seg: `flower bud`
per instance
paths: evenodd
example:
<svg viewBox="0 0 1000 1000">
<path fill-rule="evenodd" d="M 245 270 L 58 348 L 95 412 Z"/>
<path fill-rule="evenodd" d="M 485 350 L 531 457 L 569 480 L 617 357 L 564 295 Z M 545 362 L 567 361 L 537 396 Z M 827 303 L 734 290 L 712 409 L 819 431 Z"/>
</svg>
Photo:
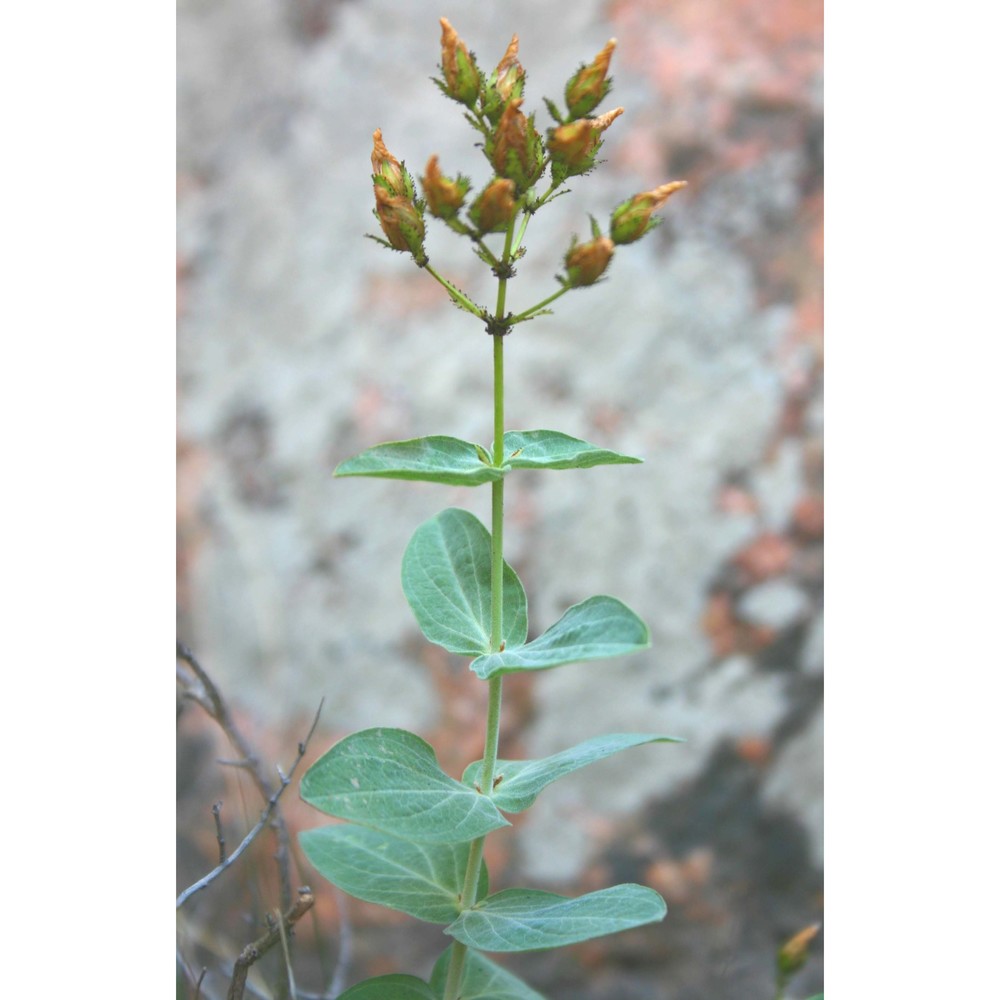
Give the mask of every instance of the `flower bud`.
<svg viewBox="0 0 1000 1000">
<path fill-rule="evenodd" d="M 651 191 L 636 195 L 617 206 L 611 216 L 611 238 L 617 246 L 637 241 L 660 221 L 652 218 L 652 213 L 664 204 L 670 196 L 687 185 L 687 181 L 677 181 L 662 185 Z"/>
<path fill-rule="evenodd" d="M 406 181 L 405 172 L 400 163 L 388 150 L 383 142 L 381 129 L 376 129 L 373 134 L 374 147 L 371 156 L 373 172 L 373 179 L 377 185 L 383 186 L 386 191 L 393 195 L 400 195 L 406 193 Z"/>
<path fill-rule="evenodd" d="M 479 95 L 481 79 L 480 74 L 473 57 L 448 20 L 443 17 L 439 20 L 442 28 L 441 44 L 442 48 L 442 62 L 441 67 L 444 77 L 444 82 L 439 84 L 446 95 L 470 108 L 474 105 Z"/>
<path fill-rule="evenodd" d="M 599 236 L 586 243 L 578 243 L 574 240 L 565 258 L 567 282 L 571 287 L 581 287 L 594 284 L 603 274 L 607 268 L 614 251 L 614 244 L 607 236 Z"/>
<path fill-rule="evenodd" d="M 429 210 L 435 217 L 447 220 L 454 218 L 464 203 L 469 184 L 467 179 L 459 177 L 456 181 L 442 175 L 439 169 L 437 155 L 433 155 L 428 162 L 421 183 Z"/>
<path fill-rule="evenodd" d="M 515 34 L 495 71 L 495 87 L 505 105 L 512 99 L 520 98 L 526 73 L 517 58 L 519 43 L 518 36 Z"/>
<path fill-rule="evenodd" d="M 512 100 L 520 98 L 523 92 L 525 71 L 517 59 L 519 40 L 515 33 L 501 60 L 487 82 L 484 94 L 483 110 L 490 122 L 496 125 L 504 109 Z"/>
<path fill-rule="evenodd" d="M 597 152 L 602 144 L 601 135 L 624 110 L 620 107 L 596 119 L 582 118 L 549 130 L 547 146 L 553 160 L 553 177 L 563 180 L 567 177 L 584 173 L 593 167 Z"/>
<path fill-rule="evenodd" d="M 505 178 L 496 178 L 482 191 L 469 210 L 469 216 L 481 233 L 500 231 L 506 228 L 516 215 L 517 208 L 514 196 L 515 192 L 514 182 Z"/>
<path fill-rule="evenodd" d="M 389 244 L 395 249 L 412 253 L 418 264 L 426 263 L 427 258 L 423 248 L 425 230 L 422 213 L 412 200 L 405 195 L 392 195 L 382 186 L 377 183 L 374 187 L 376 204 L 375 213 Z"/>
<path fill-rule="evenodd" d="M 606 79 L 611 57 L 617 41 L 612 38 L 591 64 L 582 66 L 567 83 L 565 90 L 565 96 L 570 118 L 579 118 L 589 114 L 604 98 L 611 88 L 611 81 Z"/>
<path fill-rule="evenodd" d="M 498 175 L 513 180 L 519 193 L 527 190 L 541 175 L 544 164 L 542 142 L 534 126 L 533 117 L 527 117 L 519 110 L 522 103 L 520 97 L 510 101 L 505 108 L 494 131 L 487 139 L 486 152 Z"/>
<path fill-rule="evenodd" d="M 782 975 L 788 976 L 799 970 L 806 963 L 808 947 L 819 931 L 821 925 L 813 924 L 798 932 L 783 945 L 778 954 L 778 967 Z"/>
</svg>

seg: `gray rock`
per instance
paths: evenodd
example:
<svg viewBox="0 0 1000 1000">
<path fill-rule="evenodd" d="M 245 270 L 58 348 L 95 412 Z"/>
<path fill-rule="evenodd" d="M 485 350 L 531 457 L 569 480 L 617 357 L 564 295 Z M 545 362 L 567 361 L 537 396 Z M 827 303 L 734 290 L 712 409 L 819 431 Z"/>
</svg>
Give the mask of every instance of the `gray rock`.
<svg viewBox="0 0 1000 1000">
<path fill-rule="evenodd" d="M 740 599 L 737 605 L 737 612 L 743 620 L 777 629 L 785 629 L 804 618 L 808 613 L 810 606 L 808 595 L 788 579 L 774 579 L 757 585 L 749 589 Z"/>
</svg>

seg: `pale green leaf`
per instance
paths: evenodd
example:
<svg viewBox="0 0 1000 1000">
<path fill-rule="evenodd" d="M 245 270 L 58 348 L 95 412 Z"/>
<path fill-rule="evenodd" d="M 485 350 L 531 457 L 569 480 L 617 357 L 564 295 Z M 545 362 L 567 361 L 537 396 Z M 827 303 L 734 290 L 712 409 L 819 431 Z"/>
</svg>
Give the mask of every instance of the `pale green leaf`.
<svg viewBox="0 0 1000 1000">
<path fill-rule="evenodd" d="M 433 923 L 447 924 L 460 914 L 460 898 L 471 844 L 416 844 L 379 831 L 351 824 L 342 824 L 302 831 L 299 841 L 310 862 L 329 881 L 354 897 L 404 912 L 419 919 Z M 484 895 L 488 890 L 487 866 L 481 865 L 479 892 Z"/>
<path fill-rule="evenodd" d="M 508 824 L 488 798 L 450 777 L 440 769 L 432 747 L 416 735 L 400 729 L 376 728 L 356 733 L 340 741 L 310 767 L 301 781 L 301 798 L 329 815 L 354 821 L 410 840 L 427 843 L 458 843 L 471 840 Z"/>
<path fill-rule="evenodd" d="M 513 974 L 474 950 L 469 950 L 466 956 L 460 988 L 460 1000 L 546 1000 L 543 995 L 534 990 Z M 450 946 L 436 962 L 430 981 L 431 986 L 438 996 L 443 996 L 451 953 Z"/>
<path fill-rule="evenodd" d="M 684 742 L 681 739 L 653 734 L 610 734 L 592 738 L 573 747 L 543 759 L 518 761 L 500 760 L 496 762 L 494 785 L 491 795 L 493 801 L 502 811 L 517 813 L 530 807 L 540 792 L 548 785 L 567 774 L 629 748 L 656 742 Z M 461 780 L 471 787 L 478 786 L 483 762 L 478 760 L 467 768 Z"/>
<path fill-rule="evenodd" d="M 635 884 L 622 884 L 573 899 L 538 890 L 526 889 L 509 889 L 488 897 L 473 908 L 466 910 L 444 931 L 469 947 L 492 952 L 526 951 L 559 947 L 662 920 L 666 913 L 665 903 L 654 890 Z"/>
<path fill-rule="evenodd" d="M 338 477 L 360 476 L 422 481 L 461 486 L 474 486 L 501 479 L 503 471 L 483 462 L 478 445 L 448 436 L 437 435 L 377 445 L 339 464 L 333 474 Z"/>
<path fill-rule="evenodd" d="M 392 974 L 363 981 L 339 995 L 338 1000 L 438 1000 L 437 996 L 425 982 L 415 977 L 408 975 Z"/>
<path fill-rule="evenodd" d="M 617 453 L 556 431 L 544 430 L 529 431 L 509 431 L 504 434 L 504 466 L 512 469 L 527 468 L 540 468 L 557 470 L 590 468 L 597 465 L 641 463 L 641 459 Z"/>
<path fill-rule="evenodd" d="M 403 589 L 421 629 L 427 639 L 454 653 L 474 657 L 491 649 L 491 540 L 488 530 L 470 512 L 456 508 L 449 508 L 423 524 L 415 532 L 404 554 L 402 569 Z M 527 633 L 527 603 L 523 587 L 513 570 L 505 562 L 503 580 L 503 640 L 508 646 L 524 644 Z"/>
<path fill-rule="evenodd" d="M 641 619 L 619 600 L 606 596 L 597 596 L 569 608 L 562 618 L 534 641 L 512 649 L 510 643 L 503 652 L 482 655 L 472 661 L 470 668 L 483 680 L 495 675 L 528 670 L 542 670 L 569 663 L 619 656 L 647 648 L 649 644 L 648 629 Z"/>
</svg>

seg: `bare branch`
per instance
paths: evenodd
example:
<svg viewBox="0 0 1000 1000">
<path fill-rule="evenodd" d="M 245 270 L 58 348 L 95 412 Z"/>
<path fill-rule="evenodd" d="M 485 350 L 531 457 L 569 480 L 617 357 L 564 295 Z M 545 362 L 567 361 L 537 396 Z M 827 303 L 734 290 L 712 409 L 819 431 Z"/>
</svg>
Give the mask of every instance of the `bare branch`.
<svg viewBox="0 0 1000 1000">
<path fill-rule="evenodd" d="M 309 887 L 303 887 L 298 890 L 298 899 L 281 918 L 280 922 L 276 921 L 263 936 L 246 946 L 235 962 L 233 976 L 227 996 L 227 1000 L 243 1000 L 248 972 L 251 966 L 273 946 L 284 939 L 294 925 L 314 905 L 314 897 Z"/>
<path fill-rule="evenodd" d="M 196 702 L 216 721 L 239 756 L 238 762 L 226 762 L 246 769 L 264 801 L 270 803 L 276 792 L 280 794 L 283 786 L 274 787 L 265 773 L 251 747 L 236 727 L 218 688 L 190 650 L 179 641 L 176 645 L 176 657 L 189 666 L 200 685 L 201 690 L 191 684 L 190 679 L 178 667 L 178 679 L 185 685 L 184 696 Z M 290 838 L 287 826 L 280 811 L 272 808 L 270 817 L 277 842 L 275 858 L 278 867 L 281 905 L 286 910 L 292 903 L 292 882 L 290 868 Z M 315 729 L 323 705 L 322 701 L 306 741 Z M 304 754 L 304 746 L 300 744 L 299 760 Z"/>
<path fill-rule="evenodd" d="M 321 702 L 305 740 L 299 743 L 297 755 L 287 775 L 282 777 L 280 784 L 268 798 L 266 807 L 256 825 L 252 828 L 232 854 L 206 875 L 184 890 L 177 898 L 176 907 L 180 908 L 190 897 L 207 886 L 235 862 L 246 850 L 275 815 L 279 799 L 290 783 L 295 771 L 305 754 L 308 743 L 316 729 L 323 706 Z"/>
<path fill-rule="evenodd" d="M 219 848 L 219 865 L 223 864 L 226 860 L 225 839 L 223 832 L 221 821 L 221 814 L 222 802 L 221 800 L 213 804 L 212 811 L 214 817 L 216 829 L 216 835 Z"/>
</svg>

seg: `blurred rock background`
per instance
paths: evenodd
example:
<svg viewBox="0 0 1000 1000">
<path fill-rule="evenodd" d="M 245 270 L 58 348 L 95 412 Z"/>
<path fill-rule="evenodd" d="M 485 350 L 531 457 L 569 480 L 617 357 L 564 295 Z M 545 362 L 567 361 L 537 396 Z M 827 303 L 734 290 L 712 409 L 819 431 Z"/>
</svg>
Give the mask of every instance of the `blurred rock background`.
<svg viewBox="0 0 1000 1000">
<path fill-rule="evenodd" d="M 401 555 L 415 527 L 447 505 L 463 505 L 488 522 L 488 491 L 373 480 L 332 480 L 335 463 L 381 441 L 443 432 L 487 444 L 491 438 L 490 339 L 406 258 L 373 245 L 369 154 L 374 127 L 415 174 L 437 152 L 444 172 L 488 176 L 460 110 L 429 81 L 439 59 L 439 17 L 446 14 L 486 68 L 494 66 L 515 31 L 528 75 L 525 104 L 547 125 L 542 95 L 558 97 L 568 76 L 615 36 L 614 91 L 605 106 L 627 109 L 606 135 L 602 167 L 533 221 L 509 302 L 516 311 L 548 295 L 569 239 L 628 195 L 677 178 L 690 184 L 663 209 L 664 226 L 615 256 L 607 283 L 560 299 L 556 314 L 516 328 L 507 345 L 508 427 L 550 427 L 645 459 L 644 466 L 514 475 L 509 481 L 507 555 L 527 588 L 534 635 L 574 603 L 599 592 L 621 597 L 650 623 L 654 647 L 636 657 L 515 678 L 506 688 L 503 756 L 543 756 L 603 731 L 642 730 L 685 736 L 687 744 L 634 750 L 552 785 L 489 857 L 494 886 L 524 881 L 572 894 L 623 880 L 645 881 L 664 894 L 671 912 L 663 924 L 559 952 L 513 957 L 507 962 L 553 999 L 750 1000 L 773 997 L 774 952 L 786 937 L 822 917 L 822 5 L 820 0 L 576 0 L 575 4 L 333 0 L 180 0 L 178 28 L 179 364 L 178 633 L 213 677 L 262 760 L 289 764 L 321 698 L 326 704 L 304 766 L 346 732 L 374 725 L 406 726 L 433 741 L 451 774 L 480 754 L 484 691 L 462 662 L 423 641 L 398 585 Z M 439 931 L 336 896 L 302 860 L 300 878 L 317 892 L 315 920 L 297 934 L 297 985 L 322 996 L 348 929 L 346 982 L 392 970 L 426 973 L 440 945 Z M 179 702 L 178 883 L 185 886 L 218 860 L 210 805 L 221 798 L 233 845 L 257 818 L 260 802 L 239 772 L 215 764 L 231 753 L 202 712 Z M 201 995 L 224 995 L 226 970 L 275 904 L 267 843 L 185 908 L 179 949 L 192 968 L 209 967 Z M 431 223 L 428 250 L 437 267 L 483 301 L 494 280 L 464 244 Z M 822 936 L 789 995 L 802 998 L 822 989 Z M 294 830 L 322 821 L 289 793 L 284 809 Z"/>
</svg>

